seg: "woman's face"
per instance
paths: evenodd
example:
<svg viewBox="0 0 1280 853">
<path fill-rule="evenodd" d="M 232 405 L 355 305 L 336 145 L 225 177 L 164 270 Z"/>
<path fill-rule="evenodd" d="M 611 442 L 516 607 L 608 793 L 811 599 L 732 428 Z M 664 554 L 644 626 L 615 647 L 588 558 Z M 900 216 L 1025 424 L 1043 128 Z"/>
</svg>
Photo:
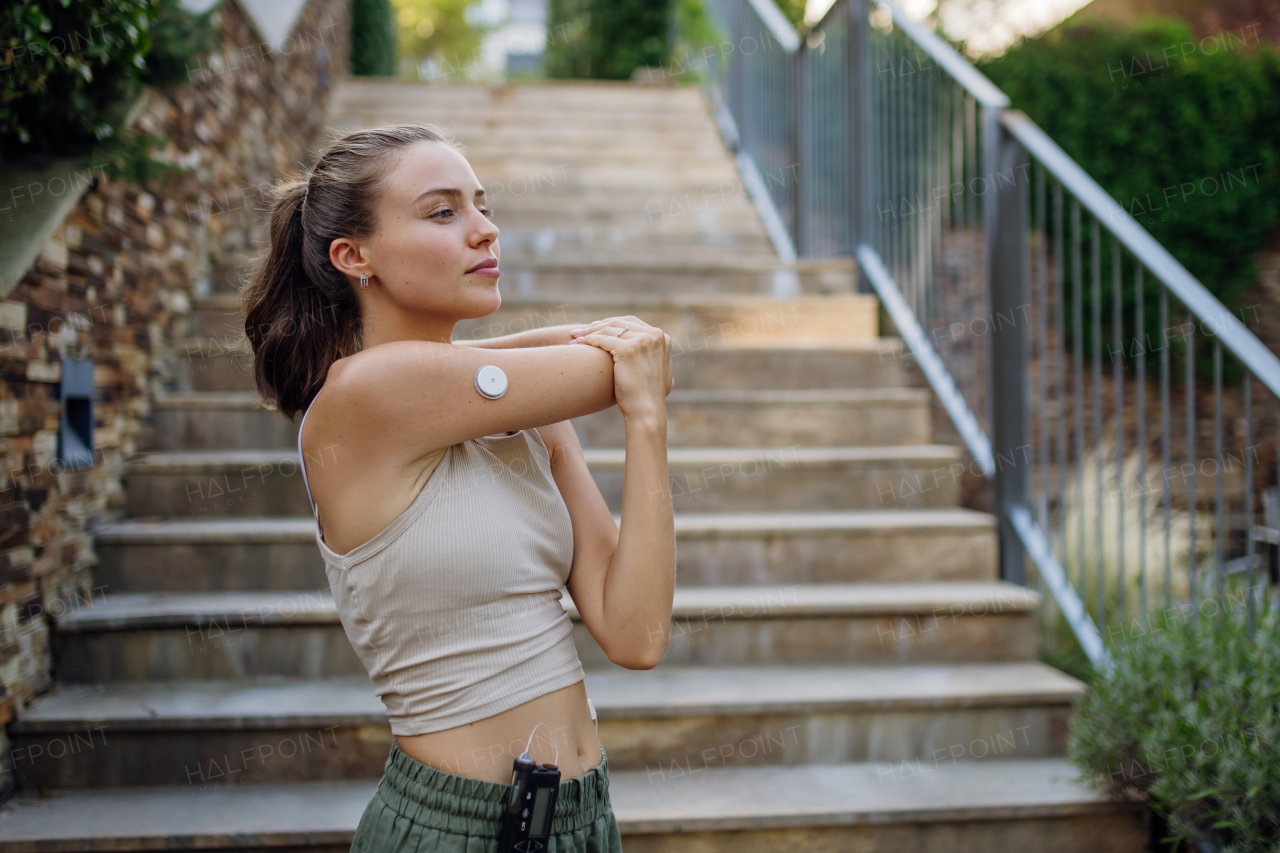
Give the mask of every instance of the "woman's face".
<svg viewBox="0 0 1280 853">
<path fill-rule="evenodd" d="M 379 284 L 394 305 L 412 314 L 429 313 L 453 319 L 477 318 L 491 313 L 501 305 L 498 289 L 498 229 L 491 221 L 485 204 L 484 191 L 467 160 L 457 150 L 441 142 L 419 142 L 408 147 L 394 160 L 385 181 L 385 192 L 378 205 L 376 231 L 360 241 Z"/>
</svg>

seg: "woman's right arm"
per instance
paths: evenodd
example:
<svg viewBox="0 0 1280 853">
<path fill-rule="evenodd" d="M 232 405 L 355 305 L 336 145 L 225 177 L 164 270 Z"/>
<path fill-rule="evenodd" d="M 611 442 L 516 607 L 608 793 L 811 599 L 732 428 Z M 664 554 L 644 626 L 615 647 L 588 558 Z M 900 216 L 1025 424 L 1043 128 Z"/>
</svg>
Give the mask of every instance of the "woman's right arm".
<svg viewBox="0 0 1280 853">
<path fill-rule="evenodd" d="M 503 432 L 543 426 L 599 411 L 614 405 L 613 357 L 597 347 L 570 345 L 492 349 L 424 341 L 399 341 L 383 344 L 335 362 L 325 383 L 326 393 L 333 393 L 335 419 L 359 434 L 403 448 L 408 459 L 470 439 Z M 502 397 L 490 400 L 479 394 L 473 381 L 478 368 L 490 364 L 498 366 L 508 377 L 508 389 Z"/>
<path fill-rule="evenodd" d="M 655 667 L 667 649 L 675 583 L 676 549 L 672 502 L 668 477 L 665 398 L 674 385 L 670 353 L 671 337 L 631 315 L 591 323 L 578 335 L 578 341 L 604 349 L 613 357 L 616 400 L 624 418 L 626 447 L 620 530 L 615 528 L 598 494 L 579 514 L 595 516 L 599 535 L 588 539 L 594 546 L 581 560 L 576 552 L 568 586 L 584 624 L 612 661 L 625 667 L 645 669 Z M 589 476 L 578 449 L 579 480 Z M 613 544 L 611 551 L 599 543 Z M 575 491 L 588 492 L 585 485 Z"/>
</svg>

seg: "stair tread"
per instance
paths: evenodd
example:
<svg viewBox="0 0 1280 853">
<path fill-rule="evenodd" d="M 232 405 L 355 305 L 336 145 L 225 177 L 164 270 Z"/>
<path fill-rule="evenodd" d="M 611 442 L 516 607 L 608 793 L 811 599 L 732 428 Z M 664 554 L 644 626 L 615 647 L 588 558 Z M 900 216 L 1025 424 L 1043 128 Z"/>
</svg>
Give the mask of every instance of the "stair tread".
<svg viewBox="0 0 1280 853">
<path fill-rule="evenodd" d="M 1057 704 L 1067 703 L 1084 692 L 1084 684 L 1039 662 L 924 664 L 903 666 L 814 666 L 662 667 L 651 670 L 588 672 L 586 686 L 601 717 L 641 714 L 648 716 L 675 716 L 698 714 L 802 712 L 813 709 L 896 709 Z"/>
<path fill-rule="evenodd" d="M 931 616 L 1034 613 L 1042 598 L 1036 591 L 1004 582 L 969 582 L 892 584 L 813 584 L 676 587 L 672 611 L 673 619 L 704 618 L 711 620 L 816 616 Z M 247 625 L 336 624 L 339 620 L 332 595 L 323 590 L 291 591 L 167 592 L 117 593 L 103 597 L 89 605 L 57 616 L 58 629 L 63 633 L 223 624 Z M 571 597 L 566 593 L 561 601 L 573 619 L 580 618 Z"/>
<path fill-rule="evenodd" d="M 7 853 L 50 853 L 60 851 L 164 850 L 272 846 L 349 845 L 354 829 L 377 784 L 375 779 L 252 785 L 229 785 L 200 790 L 188 785 L 69 789 L 56 791 L 44 799 L 18 797 L 0 807 L 0 851 Z"/>
<path fill-rule="evenodd" d="M 927 764 L 915 784 L 885 784 L 900 772 L 898 765 L 867 763 L 828 765 L 699 768 L 688 784 L 655 784 L 647 770 L 610 771 L 610 797 L 622 833 L 714 830 L 1026 818 L 1115 813 L 1134 807 L 1113 801 L 1076 780 L 1079 772 L 1064 759 L 1046 758 Z M 186 785 L 64 790 L 42 800 L 16 798 L 0 808 L 0 851 L 109 851 L 135 849 L 221 848 L 298 845 L 346 845 L 377 785 L 374 780 L 224 786 L 197 791 Z"/>
<path fill-rule="evenodd" d="M 885 666 L 791 666 L 675 667 L 636 671 L 623 670 L 587 671 L 586 687 L 601 717 L 744 713 L 774 713 L 845 710 L 896 710 L 1067 704 L 1085 691 L 1084 684 L 1039 662 L 889 665 Z M 315 679 L 253 678 L 244 679 L 59 685 L 33 702 L 14 730 L 19 733 L 72 730 L 105 724 L 114 730 L 266 728 L 331 724 L 374 725 L 385 720 L 383 707 L 366 675 Z"/>
<path fill-rule="evenodd" d="M 837 464 L 874 464 L 890 462 L 947 463 L 960 459 L 962 452 L 958 447 L 947 445 L 893 445 L 881 446 L 861 445 L 825 447 L 792 446 L 784 447 L 668 447 L 667 456 L 669 465 L 710 465 L 720 463 L 738 463 L 751 460 L 775 461 L 790 468 L 821 467 Z M 297 452 L 284 448 L 260 450 L 183 450 L 149 451 L 132 456 L 126 464 L 126 474 L 195 473 L 222 470 L 238 471 L 240 467 L 297 460 Z M 583 455 L 590 468 L 619 468 L 625 463 L 625 448 L 583 448 Z"/>
<path fill-rule="evenodd" d="M 994 530 L 995 516 L 971 510 L 954 508 L 946 509 L 856 510 L 823 512 L 675 513 L 676 534 L 734 533 L 847 532 L 907 531 L 945 533 Z M 96 540 L 104 544 L 160 544 L 168 542 L 303 542 L 313 540 L 317 530 L 314 518 L 307 516 L 281 517 L 165 518 L 136 519 L 101 525 L 93 530 Z"/>
</svg>

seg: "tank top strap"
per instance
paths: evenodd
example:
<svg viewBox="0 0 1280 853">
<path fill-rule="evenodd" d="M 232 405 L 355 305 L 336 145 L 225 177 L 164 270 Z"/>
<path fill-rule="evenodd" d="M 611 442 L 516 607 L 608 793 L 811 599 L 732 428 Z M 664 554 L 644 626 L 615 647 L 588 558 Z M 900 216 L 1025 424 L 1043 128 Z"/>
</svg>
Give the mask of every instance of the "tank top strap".
<svg viewBox="0 0 1280 853">
<path fill-rule="evenodd" d="M 307 478 L 305 459 L 302 446 L 302 435 L 306 417 L 320 392 L 317 392 L 308 406 L 299 424 L 298 435 L 298 452 L 301 469 L 304 481 L 304 488 L 313 511 L 313 516 L 316 520 L 321 537 L 323 535 L 323 528 L 318 515 L 318 509 L 311 494 Z"/>
</svg>

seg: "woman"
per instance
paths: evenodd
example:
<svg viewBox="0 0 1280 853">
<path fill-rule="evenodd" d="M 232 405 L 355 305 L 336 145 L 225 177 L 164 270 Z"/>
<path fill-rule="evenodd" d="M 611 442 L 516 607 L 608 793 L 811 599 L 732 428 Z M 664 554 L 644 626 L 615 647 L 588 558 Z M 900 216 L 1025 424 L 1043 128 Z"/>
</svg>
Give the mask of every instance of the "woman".
<svg viewBox="0 0 1280 853">
<path fill-rule="evenodd" d="M 609 800 L 607 769 L 559 590 L 565 584 L 587 628 L 612 662 L 631 669 L 652 669 L 666 650 L 674 585 L 674 530 L 667 476 L 665 395 L 673 388 L 669 336 L 629 315 L 466 343 L 450 343 L 457 321 L 488 316 L 500 306 L 497 233 L 471 165 L 437 128 L 408 125 L 353 132 L 325 148 L 307 180 L 281 187 L 271 213 L 270 245 L 243 297 L 258 392 L 288 418 L 303 410 L 299 447 L 322 555 L 343 626 L 386 707 L 394 739 L 385 774 L 357 829 L 352 851 L 495 851 L 515 758 L 528 748 L 536 762 L 558 764 L 561 777 L 551 828 L 553 851 L 616 851 L 622 848 Z M 569 419 L 616 405 L 626 420 L 626 456 L 621 531 L 591 478 Z M 485 365 L 496 366 L 506 378 L 506 391 L 498 396 L 476 376 Z"/>
</svg>

